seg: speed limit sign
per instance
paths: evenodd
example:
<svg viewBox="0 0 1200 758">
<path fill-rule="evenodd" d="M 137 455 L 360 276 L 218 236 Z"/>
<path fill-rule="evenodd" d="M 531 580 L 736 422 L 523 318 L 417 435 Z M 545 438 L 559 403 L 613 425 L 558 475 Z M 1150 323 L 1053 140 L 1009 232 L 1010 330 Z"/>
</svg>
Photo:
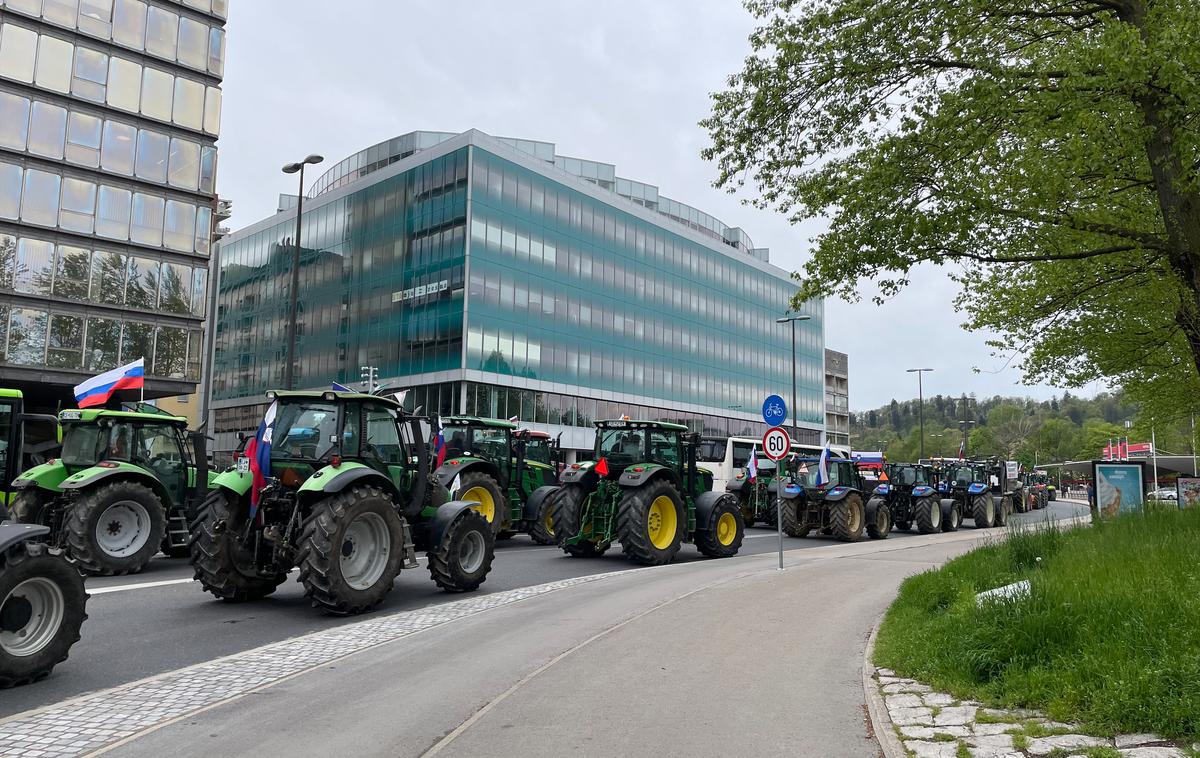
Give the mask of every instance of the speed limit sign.
<svg viewBox="0 0 1200 758">
<path fill-rule="evenodd" d="M 787 456 L 790 450 L 790 438 L 786 431 L 781 427 L 776 426 L 768 429 L 762 439 L 762 445 L 766 456 L 772 460 L 777 461 Z"/>
</svg>

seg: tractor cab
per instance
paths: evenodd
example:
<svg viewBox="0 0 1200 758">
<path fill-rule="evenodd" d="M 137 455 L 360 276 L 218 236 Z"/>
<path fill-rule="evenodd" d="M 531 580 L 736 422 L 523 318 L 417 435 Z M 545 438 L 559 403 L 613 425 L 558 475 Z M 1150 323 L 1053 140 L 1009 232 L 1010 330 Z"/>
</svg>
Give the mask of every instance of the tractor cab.
<svg viewBox="0 0 1200 758">
<path fill-rule="evenodd" d="M 0 520 L 7 518 L 7 505 L 12 484 L 23 471 L 46 460 L 61 443 L 61 432 L 56 418 L 50 415 L 24 413 L 23 393 L 18 390 L 0 389 Z"/>
</svg>

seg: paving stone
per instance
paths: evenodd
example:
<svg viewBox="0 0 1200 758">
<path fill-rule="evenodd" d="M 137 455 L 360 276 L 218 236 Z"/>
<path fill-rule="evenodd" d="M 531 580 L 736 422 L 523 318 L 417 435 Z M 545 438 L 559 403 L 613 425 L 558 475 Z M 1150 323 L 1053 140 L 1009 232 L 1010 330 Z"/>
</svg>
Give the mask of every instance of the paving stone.
<svg viewBox="0 0 1200 758">
<path fill-rule="evenodd" d="M 896 694 L 908 692 L 915 693 L 928 693 L 933 691 L 928 685 L 912 682 L 897 682 L 883 685 L 882 689 L 885 694 Z"/>
<path fill-rule="evenodd" d="M 1109 745 L 1109 741 L 1090 736 L 1072 734 L 1070 735 L 1058 735 L 1039 738 L 1030 738 L 1027 750 L 1028 754 L 1036 756 L 1046 755 L 1056 750 L 1069 750 L 1075 748 L 1104 746 Z"/>
<path fill-rule="evenodd" d="M 882 676 L 890 677 L 894 677 L 896 673 L 892 670 L 887 668 L 877 668 L 877 675 Z"/>
<path fill-rule="evenodd" d="M 934 726 L 965 725 L 974 722 L 977 709 L 969 706 L 945 707 L 935 716 Z"/>
<path fill-rule="evenodd" d="M 908 741 L 904 746 L 918 758 L 956 758 L 957 747 L 957 743 L 953 742 L 940 742 Z"/>
<path fill-rule="evenodd" d="M 899 728 L 902 736 L 906 739 L 932 740 L 936 734 L 947 734 L 952 736 L 965 738 L 970 736 L 970 731 L 968 727 L 962 726 L 947 726 L 939 727 L 917 726 L 903 726 Z"/>
<path fill-rule="evenodd" d="M 1012 736 L 1005 734 L 1003 735 L 981 736 L 967 738 L 966 742 L 973 758 L 982 758 L 1011 753 L 1015 751 Z"/>
<path fill-rule="evenodd" d="M 1128 758 L 1186 758 L 1186 754 L 1180 749 L 1175 747 L 1159 746 L 1152 746 L 1148 747 L 1136 747 L 1119 750 L 1121 755 Z"/>
<path fill-rule="evenodd" d="M 1117 735 L 1114 740 L 1115 745 L 1118 749 L 1123 748 L 1133 747 L 1150 743 L 1162 742 L 1167 741 L 1162 736 L 1152 733 L 1141 733 L 1139 734 L 1133 734 Z"/>
<path fill-rule="evenodd" d="M 899 708 L 889 712 L 893 723 L 898 726 L 917 725 L 932 725 L 934 721 L 931 708 Z"/>
<path fill-rule="evenodd" d="M 958 702 L 954 697 L 945 693 L 938 692 L 934 692 L 923 695 L 922 698 L 925 704 L 931 706 L 943 707 L 950 706 Z"/>
<path fill-rule="evenodd" d="M 901 677 L 889 676 L 879 676 L 877 679 L 881 685 L 900 683 L 915 683 L 915 680 Z"/>
<path fill-rule="evenodd" d="M 925 707 L 926 703 L 922 700 L 920 696 L 915 694 L 900 694 L 896 695 L 891 695 L 886 697 L 886 703 L 889 710 L 896 708 L 916 708 Z"/>
<path fill-rule="evenodd" d="M 1043 715 L 1033 710 L 1023 709 L 1002 709 L 982 708 L 981 712 L 993 717 L 1008 720 L 1015 722 L 1031 718 L 1037 718 Z"/>
<path fill-rule="evenodd" d="M 1043 719 L 1035 719 L 1035 721 L 1048 730 L 1065 730 L 1071 732 L 1077 732 L 1080 728 L 1080 724 L 1067 723 Z"/>
<path fill-rule="evenodd" d="M 974 723 L 971 727 L 975 735 L 982 736 L 990 736 L 1008 733 L 1008 730 L 1016 728 L 1016 725 L 1008 723 L 997 724 L 989 723 Z"/>
</svg>

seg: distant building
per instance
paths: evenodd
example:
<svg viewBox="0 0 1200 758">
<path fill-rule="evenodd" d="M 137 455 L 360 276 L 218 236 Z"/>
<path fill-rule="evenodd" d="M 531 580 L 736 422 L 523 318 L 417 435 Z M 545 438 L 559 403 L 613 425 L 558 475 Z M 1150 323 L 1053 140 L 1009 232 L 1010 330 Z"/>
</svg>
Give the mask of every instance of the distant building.
<svg viewBox="0 0 1200 758">
<path fill-rule="evenodd" d="M 830 444 L 850 449 L 850 422 L 848 406 L 848 355 L 826 348 L 824 352 L 825 358 L 825 423 Z"/>
</svg>

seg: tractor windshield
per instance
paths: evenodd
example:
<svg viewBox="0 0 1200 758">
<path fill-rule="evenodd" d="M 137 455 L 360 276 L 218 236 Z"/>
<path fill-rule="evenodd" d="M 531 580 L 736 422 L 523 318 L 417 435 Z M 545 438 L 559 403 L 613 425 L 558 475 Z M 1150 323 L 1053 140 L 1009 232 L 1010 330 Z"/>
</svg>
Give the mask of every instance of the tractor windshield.
<svg viewBox="0 0 1200 758">
<path fill-rule="evenodd" d="M 550 464 L 550 447 L 548 439 L 536 437 L 531 437 L 527 442 L 525 452 L 525 456 L 527 460 Z"/>
<path fill-rule="evenodd" d="M 924 483 L 924 477 L 921 470 L 916 467 L 907 466 L 901 467 L 896 471 L 894 476 L 896 484 L 902 485 L 913 486 Z"/>
<path fill-rule="evenodd" d="M 965 487 L 974 481 L 974 469 L 969 465 L 959 464 L 949 465 L 946 471 L 945 480 L 954 485 Z"/>
<path fill-rule="evenodd" d="M 725 457 L 726 447 L 726 441 L 721 439 L 703 438 L 697 447 L 696 452 L 698 462 L 723 462 Z"/>
<path fill-rule="evenodd" d="M 647 456 L 644 432 L 647 430 L 637 429 L 625 429 L 602 429 L 598 430 L 595 454 L 597 459 L 604 457 L 612 464 L 624 465 L 645 460 Z"/>
<path fill-rule="evenodd" d="M 109 430 L 96 423 L 65 424 L 62 454 L 62 462 L 67 468 L 89 467 L 100 461 L 105 453 L 109 434 Z"/>
<path fill-rule="evenodd" d="M 272 437 L 271 460 L 294 460 L 319 461 L 331 454 L 337 441 L 338 423 L 338 405 L 329 402 L 300 400 L 280 403 Z"/>
</svg>

